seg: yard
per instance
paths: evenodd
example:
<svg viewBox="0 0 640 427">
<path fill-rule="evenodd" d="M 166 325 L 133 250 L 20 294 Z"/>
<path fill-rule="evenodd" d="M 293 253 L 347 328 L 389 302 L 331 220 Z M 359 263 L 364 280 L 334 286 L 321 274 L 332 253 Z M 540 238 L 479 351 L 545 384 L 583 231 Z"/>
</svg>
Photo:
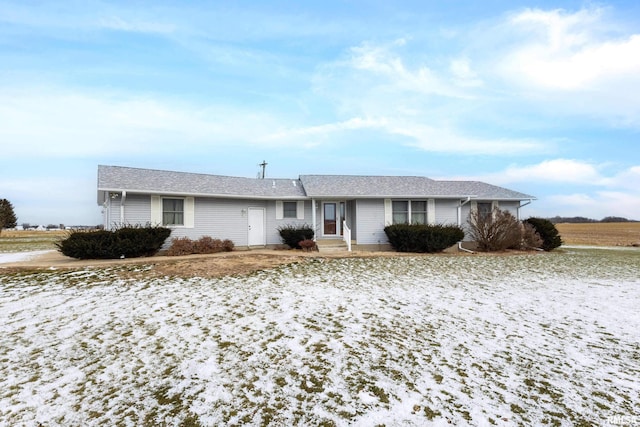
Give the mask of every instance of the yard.
<svg viewBox="0 0 640 427">
<path fill-rule="evenodd" d="M 254 273 L 213 278 L 183 278 L 148 274 L 150 267 L 130 265 L 0 274 L 0 425 L 148 425 L 321 425 L 325 426 L 466 425 L 595 425 L 640 422 L 640 252 L 636 249 L 569 249 L 553 253 L 505 256 L 477 255 L 326 259 L 318 257 Z"/>
</svg>

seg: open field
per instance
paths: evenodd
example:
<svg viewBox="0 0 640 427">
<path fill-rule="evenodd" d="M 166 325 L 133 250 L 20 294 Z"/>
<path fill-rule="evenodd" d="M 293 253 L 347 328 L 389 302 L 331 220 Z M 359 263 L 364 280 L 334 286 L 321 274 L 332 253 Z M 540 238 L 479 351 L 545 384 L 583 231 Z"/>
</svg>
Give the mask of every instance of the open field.
<svg viewBox="0 0 640 427">
<path fill-rule="evenodd" d="M 54 244 L 66 236 L 67 232 L 58 230 L 46 231 L 21 231 L 3 230 L 0 234 L 0 253 L 9 252 L 34 251 L 39 250 L 52 250 L 56 249 Z"/>
<path fill-rule="evenodd" d="M 629 246 L 635 244 L 640 243 L 640 223 L 567 223 L 555 224 L 558 230 L 564 243 L 570 245 L 620 246 Z"/>
<path fill-rule="evenodd" d="M 316 258 L 243 276 L 212 278 L 148 277 L 148 267 L 130 265 L 62 271 L 18 272 L 0 275 L 0 425 L 192 425 L 450 426 L 520 425 L 605 426 L 610 418 L 640 416 L 640 312 L 640 253 L 635 249 L 567 249 L 554 253 L 508 256 L 429 256 L 332 259 Z"/>
</svg>

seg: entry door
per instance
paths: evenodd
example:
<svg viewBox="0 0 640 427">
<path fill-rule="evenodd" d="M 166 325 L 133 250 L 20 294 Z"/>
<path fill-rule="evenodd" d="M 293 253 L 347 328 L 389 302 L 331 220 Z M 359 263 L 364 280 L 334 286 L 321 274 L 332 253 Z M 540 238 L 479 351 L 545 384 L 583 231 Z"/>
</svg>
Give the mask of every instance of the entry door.
<svg viewBox="0 0 640 427">
<path fill-rule="evenodd" d="M 337 235 L 337 203 L 330 203 L 328 202 L 323 204 L 323 235 Z"/>
<path fill-rule="evenodd" d="M 264 209 L 260 208 L 248 208 L 248 246 L 263 246 L 266 244 L 264 219 L 265 215 Z"/>
</svg>

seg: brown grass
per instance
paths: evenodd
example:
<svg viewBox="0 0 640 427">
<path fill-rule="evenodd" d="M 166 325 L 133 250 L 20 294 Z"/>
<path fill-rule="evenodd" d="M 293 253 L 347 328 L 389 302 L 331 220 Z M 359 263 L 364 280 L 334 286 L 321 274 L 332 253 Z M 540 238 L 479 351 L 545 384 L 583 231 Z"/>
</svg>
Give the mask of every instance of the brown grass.
<svg viewBox="0 0 640 427">
<path fill-rule="evenodd" d="M 567 223 L 555 224 L 565 244 L 576 245 L 617 246 L 629 246 L 640 243 L 640 222 L 634 223 Z"/>
<path fill-rule="evenodd" d="M 0 237 L 9 239 L 10 238 L 53 238 L 64 237 L 68 231 L 62 230 L 41 231 L 31 230 L 1 230 Z"/>
</svg>

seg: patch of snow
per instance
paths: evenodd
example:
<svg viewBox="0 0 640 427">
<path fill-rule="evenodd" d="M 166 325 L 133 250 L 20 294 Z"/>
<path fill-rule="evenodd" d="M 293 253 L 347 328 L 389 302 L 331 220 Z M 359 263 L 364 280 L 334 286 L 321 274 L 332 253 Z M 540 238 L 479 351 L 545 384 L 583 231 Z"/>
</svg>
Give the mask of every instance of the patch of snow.
<svg viewBox="0 0 640 427">
<path fill-rule="evenodd" d="M 0 276 L 0 425 L 177 425 L 197 422 L 203 425 L 331 425 L 343 426 L 398 425 L 606 425 L 608 417 L 637 415 L 640 410 L 640 378 L 638 335 L 640 328 L 640 259 L 635 252 L 576 250 L 565 253 L 538 254 L 529 256 L 411 257 L 312 261 L 260 272 L 246 277 L 233 276 L 216 279 L 159 279 L 121 278 L 117 268 Z"/>
<path fill-rule="evenodd" d="M 0 264 L 27 261 L 47 253 L 53 252 L 53 250 L 39 250 L 37 251 L 15 252 L 4 253 L 0 253 Z"/>
</svg>

